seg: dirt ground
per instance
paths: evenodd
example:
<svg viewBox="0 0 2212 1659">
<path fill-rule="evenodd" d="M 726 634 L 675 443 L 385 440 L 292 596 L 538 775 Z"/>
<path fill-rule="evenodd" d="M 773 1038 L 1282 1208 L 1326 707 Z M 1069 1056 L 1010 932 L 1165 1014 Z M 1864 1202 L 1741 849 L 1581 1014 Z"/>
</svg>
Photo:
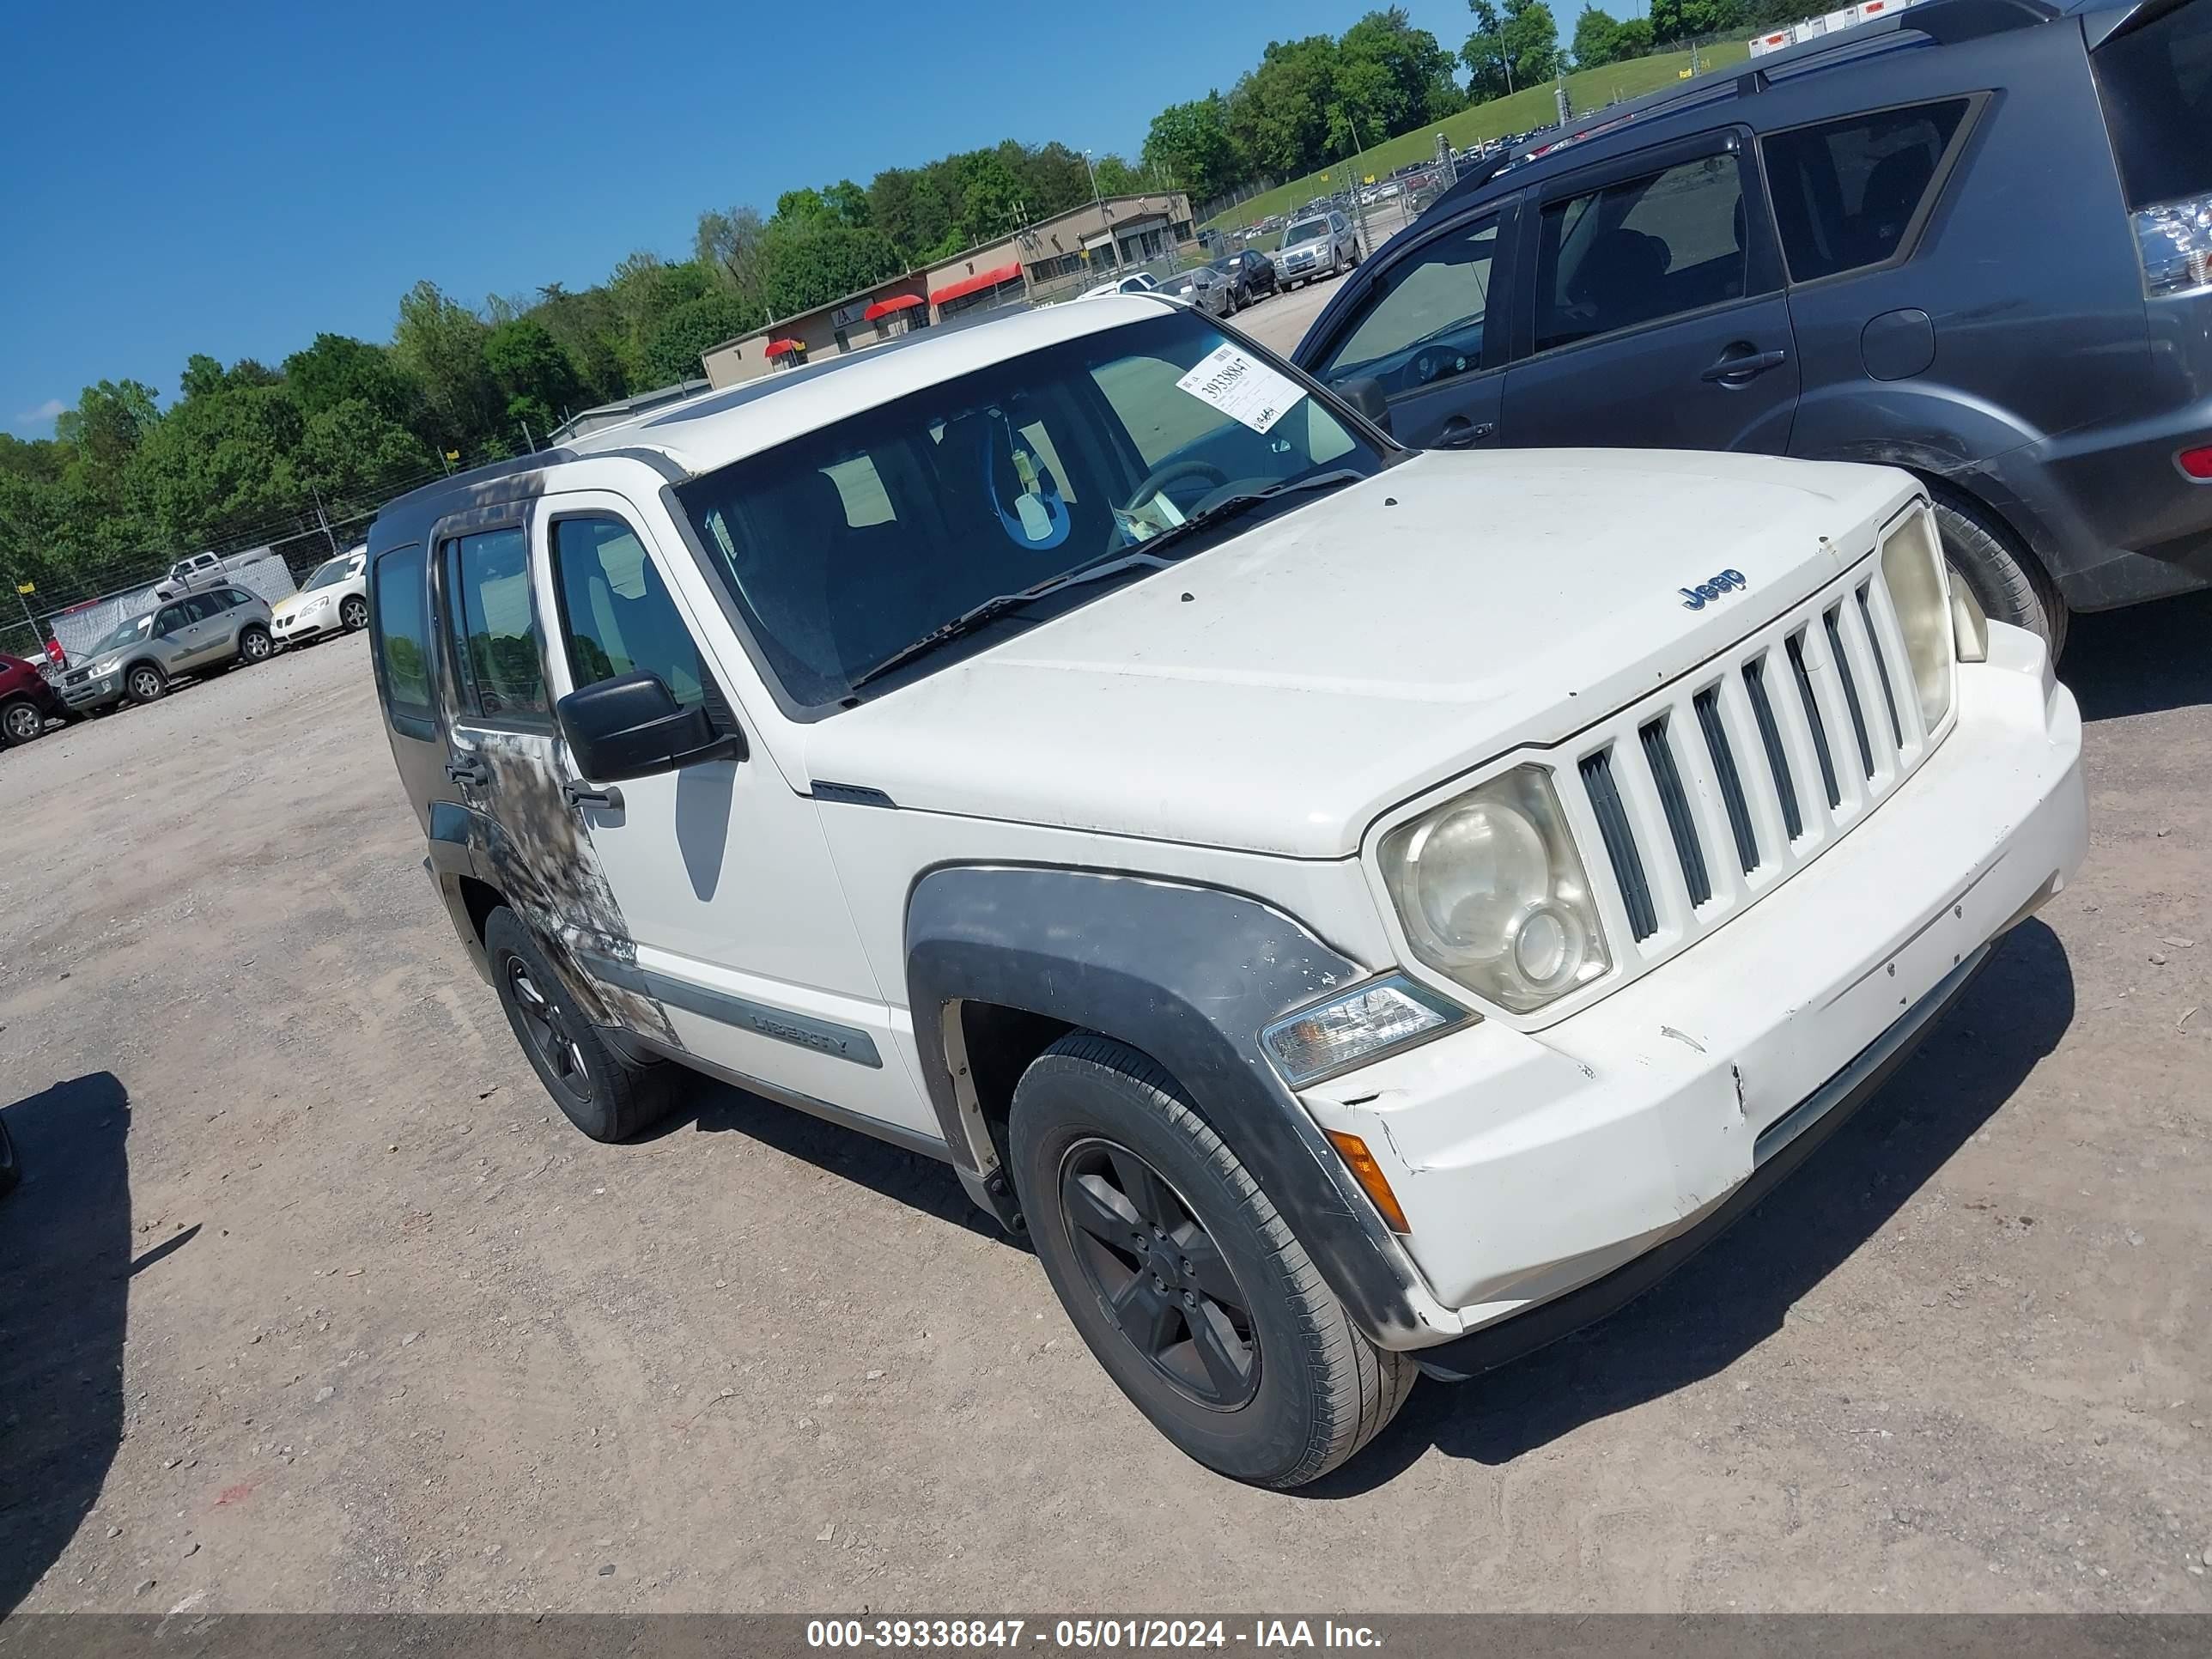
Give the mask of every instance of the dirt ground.
<svg viewBox="0 0 2212 1659">
<path fill-rule="evenodd" d="M 1722 1243 L 1624 1315 L 1478 1384 L 1421 1387 L 1395 1426 L 1352 1468 L 1297 1496 L 1249 1491 L 1185 1462 L 1125 1404 L 1072 1334 L 1031 1258 L 986 1231 L 941 1167 L 711 1085 L 656 1139 L 614 1149 L 588 1144 L 554 1114 L 435 902 L 377 720 L 361 640 L 322 645 L 0 755 L 0 1099 L 28 1173 L 0 1211 L 0 1609 L 1085 1611 L 1525 1609 L 2211 1609 L 2212 1146 L 2212 600 L 2195 599 L 2081 622 L 2066 667 L 2087 708 L 2094 848 L 2079 882 L 2005 942 L 1967 1000 L 1879 1099 Z"/>
</svg>

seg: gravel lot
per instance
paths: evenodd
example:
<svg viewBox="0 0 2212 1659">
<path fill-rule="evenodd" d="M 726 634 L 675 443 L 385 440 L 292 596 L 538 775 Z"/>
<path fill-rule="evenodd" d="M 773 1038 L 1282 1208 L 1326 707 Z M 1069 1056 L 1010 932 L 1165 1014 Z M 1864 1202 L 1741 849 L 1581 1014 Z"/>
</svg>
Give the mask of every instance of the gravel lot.
<svg viewBox="0 0 2212 1659">
<path fill-rule="evenodd" d="M 2208 1307 L 2212 964 L 2212 600 L 2195 599 L 2080 623 L 2066 668 L 2088 712 L 2094 848 L 2080 881 L 2005 943 L 1966 1000 L 1893 1085 L 1759 1212 L 1671 1282 L 1608 1323 L 1474 1386 L 1427 1384 L 1364 1460 L 1299 1496 L 1248 1491 L 1186 1463 L 1126 1406 L 1072 1334 L 1030 1257 L 987 1231 L 941 1168 L 716 1087 L 644 1144 L 595 1147 L 553 1114 L 420 873 L 421 841 L 389 763 L 358 639 L 318 647 L 0 755 L 0 1097 L 28 1174 L 0 1212 L 0 1609 L 2212 1609 L 2212 1307 Z"/>
</svg>

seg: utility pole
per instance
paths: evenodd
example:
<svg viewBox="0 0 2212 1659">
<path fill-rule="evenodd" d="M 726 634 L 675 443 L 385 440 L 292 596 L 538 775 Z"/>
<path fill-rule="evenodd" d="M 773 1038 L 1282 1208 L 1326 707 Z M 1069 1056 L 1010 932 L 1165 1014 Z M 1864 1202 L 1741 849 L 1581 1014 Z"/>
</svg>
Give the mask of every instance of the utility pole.
<svg viewBox="0 0 2212 1659">
<path fill-rule="evenodd" d="M 1365 192 L 1361 177 L 1360 149 L 1355 121 L 1347 108 L 1346 114 L 1347 128 L 1354 146 L 1354 152 L 1349 164 L 1353 208 L 1359 224 L 1359 252 L 1363 258 L 1374 251 L 1374 244 L 1369 228 L 1365 210 Z"/>
<path fill-rule="evenodd" d="M 531 433 L 526 420 L 518 416 L 518 423 L 521 429 L 526 441 L 526 453 L 537 453 L 538 447 Z"/>
<path fill-rule="evenodd" d="M 1092 161 L 1092 151 L 1086 148 L 1082 153 L 1086 164 L 1086 170 L 1093 191 L 1094 205 L 1103 208 L 1103 201 L 1101 198 Z"/>
<path fill-rule="evenodd" d="M 314 501 L 318 520 L 328 542 L 333 556 L 337 556 L 340 552 L 336 538 L 320 500 L 319 491 L 311 482 L 311 495 Z"/>
</svg>

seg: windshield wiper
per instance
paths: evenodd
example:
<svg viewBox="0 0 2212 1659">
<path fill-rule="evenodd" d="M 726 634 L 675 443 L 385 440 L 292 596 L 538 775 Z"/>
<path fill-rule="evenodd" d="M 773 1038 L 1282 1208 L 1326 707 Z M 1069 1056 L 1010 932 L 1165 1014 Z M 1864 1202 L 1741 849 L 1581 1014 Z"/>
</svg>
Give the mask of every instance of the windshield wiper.
<svg viewBox="0 0 2212 1659">
<path fill-rule="evenodd" d="M 975 630 L 1000 617 L 1066 587 L 1104 580 L 1134 568 L 1164 568 L 1172 562 L 1151 552 L 1147 550 L 1072 569 L 1021 590 L 988 598 L 897 650 L 850 679 L 848 689 L 854 690 L 894 669 Z"/>
<path fill-rule="evenodd" d="M 1291 494 L 1362 482 L 1369 476 L 1351 469 L 1338 469 L 1305 477 L 1282 482 L 1258 490 L 1239 492 L 1222 499 L 1183 521 L 1147 539 L 1142 546 L 1153 552 L 1202 528 L 1212 527 L 1259 504 Z"/>
<path fill-rule="evenodd" d="M 988 598 L 884 658 L 849 680 L 848 690 L 855 690 L 896 668 L 979 629 L 996 618 L 1066 587 L 1103 580 L 1138 568 L 1164 568 L 1174 561 L 1161 556 L 1161 549 L 1199 528 L 1214 526 L 1258 504 L 1290 494 L 1364 481 L 1365 475 L 1351 469 L 1337 470 L 1233 495 L 1142 543 L 1138 550 L 1060 574 L 1022 590 Z"/>
</svg>

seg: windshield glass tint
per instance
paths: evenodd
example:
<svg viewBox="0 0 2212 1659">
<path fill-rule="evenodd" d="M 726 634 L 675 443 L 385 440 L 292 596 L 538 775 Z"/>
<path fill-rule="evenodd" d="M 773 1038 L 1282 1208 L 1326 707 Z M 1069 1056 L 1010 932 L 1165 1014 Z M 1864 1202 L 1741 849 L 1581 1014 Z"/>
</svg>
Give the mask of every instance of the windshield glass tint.
<svg viewBox="0 0 2212 1659">
<path fill-rule="evenodd" d="M 315 571 L 302 591 L 312 591 L 336 585 L 346 580 L 350 569 L 349 561 L 340 559 L 325 562 Z"/>
<path fill-rule="evenodd" d="M 120 650 L 150 634 L 154 617 L 149 614 L 126 621 L 104 637 L 93 649 L 92 654 Z"/>
<path fill-rule="evenodd" d="M 849 696 L 854 678 L 981 601 L 1124 553 L 1225 497 L 1328 471 L 1372 474 L 1385 459 L 1269 362 L 1226 338 L 1201 315 L 1180 311 L 1016 357 L 871 410 L 677 488 L 702 548 L 738 606 L 768 666 L 795 705 L 821 708 Z M 1314 497 L 1297 495 L 1176 541 L 1176 557 Z M 1109 590 L 1103 585 L 1073 591 L 1088 600 Z M 932 669 L 958 658 L 951 652 L 926 659 Z"/>
<path fill-rule="evenodd" d="M 1284 246 L 1288 246 L 1308 241 L 1316 241 L 1325 239 L 1328 233 L 1328 222 L 1324 220 L 1316 219 L 1295 225 L 1285 234 Z"/>
</svg>

